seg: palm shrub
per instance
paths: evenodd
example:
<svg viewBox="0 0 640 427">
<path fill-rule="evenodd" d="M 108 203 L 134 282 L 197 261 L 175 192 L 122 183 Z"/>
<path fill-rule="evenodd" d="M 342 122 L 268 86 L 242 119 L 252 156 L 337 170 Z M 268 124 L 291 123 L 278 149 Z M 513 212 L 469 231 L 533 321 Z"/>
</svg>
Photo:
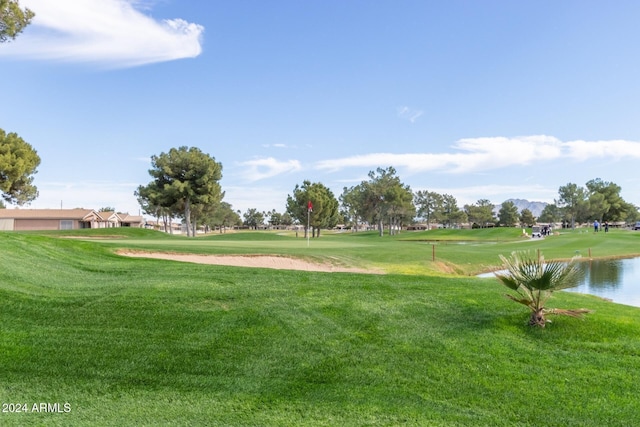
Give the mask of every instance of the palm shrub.
<svg viewBox="0 0 640 427">
<path fill-rule="evenodd" d="M 519 295 L 506 295 L 513 300 L 530 308 L 531 314 L 528 324 L 532 326 L 545 327 L 546 323 L 551 321 L 546 318 L 547 315 L 565 315 L 580 318 L 591 310 L 586 309 L 561 309 L 544 307 L 552 294 L 556 291 L 577 286 L 582 276 L 575 257 L 568 263 L 556 261 L 546 262 L 541 254 L 534 256 L 528 251 L 513 251 L 510 258 L 499 255 L 504 267 L 505 273 L 496 273 L 496 276 L 501 283 Z"/>
</svg>

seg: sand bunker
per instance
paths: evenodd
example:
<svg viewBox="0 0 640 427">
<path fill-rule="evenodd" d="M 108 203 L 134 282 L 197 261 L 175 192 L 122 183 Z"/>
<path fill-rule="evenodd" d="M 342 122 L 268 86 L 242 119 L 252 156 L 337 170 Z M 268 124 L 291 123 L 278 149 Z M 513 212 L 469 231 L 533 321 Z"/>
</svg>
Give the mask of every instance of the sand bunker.
<svg viewBox="0 0 640 427">
<path fill-rule="evenodd" d="M 262 255 L 204 255 L 150 252 L 126 251 L 119 251 L 118 254 L 123 256 L 158 259 L 205 264 L 245 267 L 280 269 L 309 271 L 322 272 L 343 272 L 377 274 L 383 274 L 383 272 L 372 269 L 365 269 L 337 266 L 329 264 L 322 264 L 314 263 L 294 258 L 278 256 Z"/>
</svg>

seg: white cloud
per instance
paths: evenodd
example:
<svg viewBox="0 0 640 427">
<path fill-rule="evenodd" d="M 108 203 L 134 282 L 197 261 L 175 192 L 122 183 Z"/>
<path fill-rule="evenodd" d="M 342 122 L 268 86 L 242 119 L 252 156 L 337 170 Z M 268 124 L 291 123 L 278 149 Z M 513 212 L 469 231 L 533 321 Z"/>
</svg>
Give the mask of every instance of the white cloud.
<svg viewBox="0 0 640 427">
<path fill-rule="evenodd" d="M 239 186 L 232 186 L 224 187 L 225 193 L 224 201 L 232 205 L 233 210 L 239 210 L 243 213 L 250 209 L 256 209 L 259 211 L 270 211 L 274 209 L 282 214 L 286 208 L 286 198 L 291 193 L 291 189 L 287 190 L 271 186 L 260 186 L 252 185 L 247 187 Z"/>
<path fill-rule="evenodd" d="M 31 25 L 14 41 L 3 46 L 0 55 L 30 59 L 71 62 L 94 63 L 115 68 L 136 66 L 198 56 L 202 52 L 201 39 L 204 28 L 200 25 L 187 22 L 181 19 L 156 20 L 135 9 L 137 0 L 22 0 L 21 6 L 30 8 L 36 15 Z"/>
<path fill-rule="evenodd" d="M 397 116 L 402 119 L 414 123 L 419 117 L 423 115 L 424 112 L 421 110 L 416 110 L 412 109 L 407 106 L 397 107 Z"/>
<path fill-rule="evenodd" d="M 273 177 L 284 173 L 288 173 L 301 170 L 302 166 L 298 160 L 294 160 L 280 161 L 272 157 L 256 159 L 239 163 L 240 166 L 245 166 L 247 168 L 243 175 L 246 180 L 251 182 Z"/>
<path fill-rule="evenodd" d="M 316 169 L 335 171 L 351 167 L 384 167 L 392 165 L 396 168 L 404 167 L 411 172 L 430 171 L 439 171 L 455 173 L 466 173 L 486 171 L 515 166 L 526 166 L 542 160 L 551 160 L 565 158 L 582 161 L 594 158 L 640 158 L 640 142 L 619 140 L 605 141 L 575 141 L 563 142 L 554 137 L 542 135 L 510 138 L 501 137 L 469 138 L 458 140 L 452 147 L 455 151 L 447 153 L 375 153 L 321 161 L 315 164 Z"/>
<path fill-rule="evenodd" d="M 592 158 L 611 158 L 615 159 L 628 158 L 640 158 L 640 143 L 631 141 L 621 140 L 597 141 L 589 141 L 578 140 L 565 143 L 568 149 L 568 156 L 577 160 L 582 161 Z"/>
</svg>

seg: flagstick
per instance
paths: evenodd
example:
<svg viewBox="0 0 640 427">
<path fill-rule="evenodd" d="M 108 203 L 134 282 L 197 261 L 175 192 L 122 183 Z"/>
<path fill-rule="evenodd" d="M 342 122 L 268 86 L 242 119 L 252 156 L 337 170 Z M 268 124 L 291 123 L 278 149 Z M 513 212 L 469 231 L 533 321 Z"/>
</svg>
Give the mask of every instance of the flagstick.
<svg viewBox="0 0 640 427">
<path fill-rule="evenodd" d="M 307 245 L 309 248 L 309 242 L 310 232 L 309 228 L 310 222 L 310 209 L 308 209 L 307 228 Z"/>
</svg>

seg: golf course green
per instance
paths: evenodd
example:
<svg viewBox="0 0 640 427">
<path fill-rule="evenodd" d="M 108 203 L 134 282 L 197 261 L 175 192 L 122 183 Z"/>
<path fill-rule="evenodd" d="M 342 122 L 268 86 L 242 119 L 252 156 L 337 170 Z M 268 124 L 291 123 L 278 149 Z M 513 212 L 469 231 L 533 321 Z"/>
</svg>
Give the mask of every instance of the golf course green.
<svg viewBox="0 0 640 427">
<path fill-rule="evenodd" d="M 189 238 L 140 229 L 111 229 L 58 232 L 1 232 L 0 241 L 0 426 L 136 425 L 313 426 L 637 426 L 640 409 L 640 309 L 574 293 L 558 292 L 550 300 L 551 307 L 592 309 L 584 319 L 557 317 L 545 329 L 528 327 L 528 310 L 503 296 L 509 291 L 494 279 L 477 279 L 476 274 L 500 268 L 499 255 L 524 250 L 543 253 L 546 259 L 640 257 L 640 232 L 616 229 L 605 235 L 569 230 L 537 241 L 522 236 L 521 228 L 435 230 L 380 237 L 375 233 L 327 233 L 309 242 L 291 232 L 234 232 Z M 377 273 L 329 272 L 213 265 L 122 256 L 121 251 L 174 254 L 277 256 Z"/>
</svg>

